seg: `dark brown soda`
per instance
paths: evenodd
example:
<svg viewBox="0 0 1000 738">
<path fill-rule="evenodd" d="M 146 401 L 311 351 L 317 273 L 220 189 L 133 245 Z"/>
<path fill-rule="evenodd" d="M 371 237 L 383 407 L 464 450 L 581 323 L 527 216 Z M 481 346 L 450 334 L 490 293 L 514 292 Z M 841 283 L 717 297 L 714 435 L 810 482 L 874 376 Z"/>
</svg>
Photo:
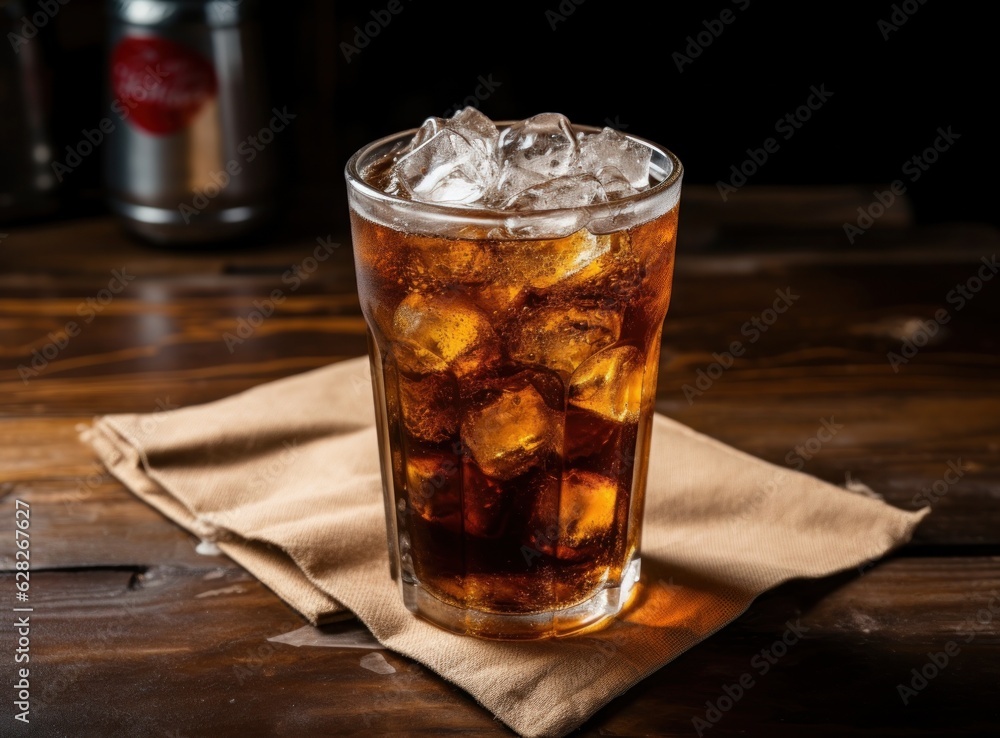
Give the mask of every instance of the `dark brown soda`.
<svg viewBox="0 0 1000 738">
<path fill-rule="evenodd" d="M 677 207 L 655 220 L 611 234 L 596 235 L 583 231 L 562 238 L 527 240 L 453 239 L 405 233 L 351 214 L 360 297 L 373 345 L 377 410 L 387 429 L 388 446 L 381 448 L 394 523 L 398 573 L 452 606 L 495 613 L 528 614 L 568 607 L 588 599 L 604 586 L 616 586 L 639 544 L 662 323 L 669 303 L 677 219 Z"/>
</svg>

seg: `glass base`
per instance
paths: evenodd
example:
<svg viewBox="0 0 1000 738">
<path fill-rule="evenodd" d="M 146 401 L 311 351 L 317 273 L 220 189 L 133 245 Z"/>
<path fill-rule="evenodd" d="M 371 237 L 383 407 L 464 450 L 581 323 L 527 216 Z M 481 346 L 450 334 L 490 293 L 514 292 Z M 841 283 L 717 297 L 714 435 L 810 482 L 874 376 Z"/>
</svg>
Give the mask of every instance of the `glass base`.
<svg viewBox="0 0 1000 738">
<path fill-rule="evenodd" d="M 401 579 L 401 587 L 404 603 L 409 610 L 436 625 L 457 634 L 497 640 L 533 640 L 567 636 L 602 625 L 623 610 L 636 590 L 635 586 L 639 580 L 641 560 L 637 554 L 624 570 L 620 586 L 604 588 L 589 599 L 565 609 L 529 614 L 502 614 L 462 608 L 445 603 L 428 592 L 417 582 L 409 583 Z"/>
</svg>

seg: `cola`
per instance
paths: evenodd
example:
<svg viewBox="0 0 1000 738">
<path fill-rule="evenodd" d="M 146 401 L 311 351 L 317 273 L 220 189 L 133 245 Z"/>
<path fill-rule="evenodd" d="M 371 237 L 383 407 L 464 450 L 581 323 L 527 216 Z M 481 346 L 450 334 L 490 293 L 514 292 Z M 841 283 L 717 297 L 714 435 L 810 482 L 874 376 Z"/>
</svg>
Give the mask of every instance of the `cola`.
<svg viewBox="0 0 1000 738">
<path fill-rule="evenodd" d="M 545 179 L 507 171 L 514 146 L 499 133 L 493 164 L 474 163 L 445 185 L 449 200 L 421 201 L 399 178 L 400 163 L 423 143 L 411 132 L 361 150 L 348 167 L 353 235 L 360 300 L 367 321 L 386 504 L 391 565 L 409 608 L 450 630 L 495 638 L 532 638 L 570 633 L 619 611 L 638 577 L 641 528 L 662 326 L 670 298 L 677 224 L 680 165 L 671 154 L 650 145 L 649 170 L 629 177 L 643 188 L 615 199 L 603 185 L 581 192 L 578 183 L 591 175 L 576 169 L 589 150 L 583 136 L 602 136 L 623 152 L 639 140 L 556 123 L 539 153 Z M 537 211 L 529 206 L 549 197 L 568 198 L 574 205 Z M 516 175 L 536 183 L 512 193 L 496 190 Z M 576 148 L 561 164 L 554 153 L 572 137 Z M 548 134 L 530 133 L 532 146 Z M 596 169 L 602 162 L 584 161 L 583 168 Z M 610 180 L 594 175 L 588 186 Z"/>
</svg>

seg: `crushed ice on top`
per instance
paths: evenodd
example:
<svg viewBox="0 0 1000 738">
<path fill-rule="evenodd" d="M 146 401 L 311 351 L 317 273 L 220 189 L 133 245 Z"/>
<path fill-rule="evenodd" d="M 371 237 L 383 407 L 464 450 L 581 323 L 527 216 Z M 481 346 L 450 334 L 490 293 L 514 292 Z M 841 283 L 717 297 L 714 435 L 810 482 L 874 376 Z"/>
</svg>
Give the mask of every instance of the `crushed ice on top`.
<svg viewBox="0 0 1000 738">
<path fill-rule="evenodd" d="M 501 133 L 490 119 L 476 109 L 468 106 L 449 119 L 428 118 L 407 146 L 396 153 L 388 173 L 387 193 L 418 201 L 515 211 L 575 208 L 616 200 L 649 188 L 650 149 L 607 127 L 598 133 L 574 132 L 568 119 L 561 114 L 545 113 L 514 123 Z"/>
</svg>

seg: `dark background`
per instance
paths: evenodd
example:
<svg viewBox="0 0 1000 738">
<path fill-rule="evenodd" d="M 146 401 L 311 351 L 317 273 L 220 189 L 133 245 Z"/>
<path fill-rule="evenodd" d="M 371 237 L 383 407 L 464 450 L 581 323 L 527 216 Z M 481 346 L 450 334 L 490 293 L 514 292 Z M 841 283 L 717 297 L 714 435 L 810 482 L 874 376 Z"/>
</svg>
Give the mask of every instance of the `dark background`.
<svg viewBox="0 0 1000 738">
<path fill-rule="evenodd" d="M 474 95 L 483 78 L 496 87 L 478 106 L 493 119 L 518 118 L 545 111 L 560 111 L 576 123 L 613 124 L 672 148 L 686 166 L 686 182 L 715 185 L 769 136 L 777 136 L 781 148 L 748 180 L 752 185 L 883 184 L 904 176 L 903 163 L 932 144 L 941 126 L 962 136 L 908 191 L 918 223 L 973 221 L 997 223 L 996 133 L 995 34 L 980 5 L 941 1 L 810 5 L 721 0 L 707 3 L 646 5 L 609 0 L 457 5 L 398 0 L 400 11 L 347 60 L 343 43 L 355 45 L 357 29 L 388 8 L 389 0 L 309 2 L 270 4 L 262 11 L 271 100 L 300 114 L 290 136 L 280 137 L 289 200 L 326 211 L 338 224 L 347 221 L 341 171 L 348 155 L 367 141 L 442 114 Z M 102 104 L 106 19 L 101 0 L 70 0 L 36 38 L 45 53 L 53 139 L 58 153 L 107 113 Z M 100 157 L 91 157 L 61 190 L 60 214 L 102 213 Z M 787 141 L 775 133 L 775 122 L 804 103 L 812 85 L 822 85 L 834 95 Z M 680 52 L 727 8 L 736 17 L 679 72 L 673 53 Z M 878 24 L 903 8 L 916 11 L 886 39 Z"/>
</svg>

